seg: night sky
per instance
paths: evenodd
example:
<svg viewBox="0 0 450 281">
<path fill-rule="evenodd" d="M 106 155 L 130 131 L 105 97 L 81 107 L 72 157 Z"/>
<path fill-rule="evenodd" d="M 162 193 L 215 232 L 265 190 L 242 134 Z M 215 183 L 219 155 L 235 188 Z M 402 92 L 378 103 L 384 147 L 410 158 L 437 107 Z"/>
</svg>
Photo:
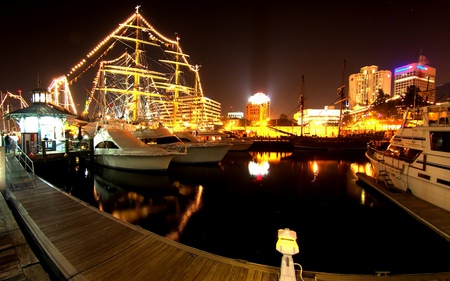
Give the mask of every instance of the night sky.
<svg viewBox="0 0 450 281">
<path fill-rule="evenodd" d="M 175 38 L 174 33 L 180 34 L 183 51 L 190 55 L 191 62 L 202 66 L 200 73 L 205 96 L 221 102 L 223 115 L 230 111 L 244 111 L 249 97 L 257 92 L 264 92 L 271 100 L 271 118 L 278 118 L 282 113 L 291 117 L 298 109 L 298 100 L 304 75 L 304 94 L 306 98 L 306 108 L 322 108 L 335 102 L 338 98 L 336 89 L 340 86 L 344 75 L 344 84 L 348 83 L 348 76 L 359 71 L 362 66 L 378 65 L 380 70 L 393 70 L 397 67 L 418 61 L 421 51 L 428 61 L 428 65 L 437 68 L 436 85 L 450 82 L 450 1 L 384 1 L 368 2 L 340 1 L 295 1 L 165 1 L 143 1 L 134 3 L 130 1 L 80 1 L 66 2 L 34 1 L 30 5 L 22 1 L 0 4 L 1 41 L 0 64 L 0 91 L 18 94 L 20 89 L 26 99 L 29 91 L 39 86 L 45 88 L 49 86 L 53 78 L 65 74 L 120 24 L 134 13 L 136 5 L 141 5 L 140 12 L 158 31 L 168 37 Z M 80 113 L 86 96 L 86 92 L 72 92 Z M 91 88 L 92 81 L 80 80 L 76 83 L 83 83 L 85 88 Z M 344 74 L 344 61 L 347 62 Z"/>
</svg>

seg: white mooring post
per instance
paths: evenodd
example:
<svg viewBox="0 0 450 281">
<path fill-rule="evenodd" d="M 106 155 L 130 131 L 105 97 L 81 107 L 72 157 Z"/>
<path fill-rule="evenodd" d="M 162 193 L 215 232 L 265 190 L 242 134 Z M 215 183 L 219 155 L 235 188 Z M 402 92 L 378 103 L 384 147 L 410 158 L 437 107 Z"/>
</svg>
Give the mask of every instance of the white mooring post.
<svg viewBox="0 0 450 281">
<path fill-rule="evenodd" d="M 294 264 L 292 256 L 299 252 L 299 248 L 296 241 L 297 235 L 296 237 L 296 232 L 287 228 L 283 229 L 278 229 L 278 240 L 276 244 L 276 248 L 279 252 L 283 254 L 281 262 L 281 267 L 280 272 L 279 281 L 297 281 L 296 277 L 295 272 Z"/>
</svg>

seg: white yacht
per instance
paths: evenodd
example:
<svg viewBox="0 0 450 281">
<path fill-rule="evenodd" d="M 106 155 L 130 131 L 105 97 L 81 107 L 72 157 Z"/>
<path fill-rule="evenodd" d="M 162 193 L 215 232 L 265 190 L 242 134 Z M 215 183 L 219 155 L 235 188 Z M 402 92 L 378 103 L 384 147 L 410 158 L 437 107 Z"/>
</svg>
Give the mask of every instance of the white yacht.
<svg viewBox="0 0 450 281">
<path fill-rule="evenodd" d="M 247 151 L 252 145 L 254 141 L 250 139 L 238 137 L 230 132 L 222 132 L 215 130 L 200 130 L 195 132 L 197 139 L 203 142 L 213 142 L 226 143 L 233 144 L 229 151 Z"/>
<path fill-rule="evenodd" d="M 99 127 L 97 130 L 93 139 L 95 162 L 100 165 L 113 168 L 131 170 L 159 170 L 163 171 L 167 169 L 170 163 L 174 157 L 181 154 L 176 152 L 157 147 L 147 145 L 134 136 L 130 131 L 122 129 L 114 128 Z"/>
<path fill-rule="evenodd" d="M 385 146 L 369 144 L 366 156 L 370 161 L 377 179 L 385 183 L 387 188 L 395 188 L 410 193 L 415 196 L 444 209 L 450 212 L 450 102 L 409 109 L 405 114 L 402 125 Z"/>
<path fill-rule="evenodd" d="M 185 163 L 192 164 L 211 163 L 211 164 L 220 162 L 231 147 L 233 146 L 228 143 L 217 143 L 201 142 L 189 133 L 173 133 L 166 127 L 161 126 L 157 128 L 136 129 L 133 133 L 136 137 L 146 143 L 150 146 L 173 150 L 180 152 L 187 152 L 180 155 L 175 156 L 172 161 L 174 163 Z M 182 139 L 179 138 L 180 135 Z"/>
</svg>

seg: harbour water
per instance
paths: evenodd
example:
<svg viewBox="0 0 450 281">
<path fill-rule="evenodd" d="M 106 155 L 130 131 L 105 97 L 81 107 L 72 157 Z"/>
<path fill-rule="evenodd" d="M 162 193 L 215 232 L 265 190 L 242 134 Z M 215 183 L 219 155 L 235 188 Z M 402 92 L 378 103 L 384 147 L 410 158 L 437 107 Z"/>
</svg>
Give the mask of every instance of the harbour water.
<svg viewBox="0 0 450 281">
<path fill-rule="evenodd" d="M 420 223 L 382 196 L 357 181 L 356 172 L 372 172 L 363 151 L 347 153 L 331 153 L 296 151 L 283 153 L 267 152 L 229 152 L 219 165 L 170 165 L 168 172 L 136 173 L 98 167 L 89 167 L 85 170 L 74 169 L 60 163 L 49 163 L 44 166 L 37 166 L 37 174 L 59 188 L 88 203 L 123 220 L 179 242 L 205 251 L 231 258 L 279 267 L 282 255 L 275 249 L 278 229 L 288 228 L 296 232 L 300 252 L 293 256 L 294 262 L 302 264 L 303 270 L 339 273 L 372 274 L 376 271 L 389 271 L 394 274 L 450 271 L 450 243 L 424 225 Z"/>
</svg>

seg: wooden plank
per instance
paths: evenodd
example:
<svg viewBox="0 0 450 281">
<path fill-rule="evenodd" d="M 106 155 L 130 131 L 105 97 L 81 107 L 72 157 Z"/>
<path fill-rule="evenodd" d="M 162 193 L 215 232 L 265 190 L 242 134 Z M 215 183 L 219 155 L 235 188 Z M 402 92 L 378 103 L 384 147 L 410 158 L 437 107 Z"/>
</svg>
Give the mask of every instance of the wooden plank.
<svg viewBox="0 0 450 281">
<path fill-rule="evenodd" d="M 207 260 L 204 258 L 190 254 L 188 258 L 181 264 L 177 265 L 177 267 L 174 271 L 172 275 L 167 279 L 169 280 L 176 281 L 181 280 L 188 281 L 197 280 L 196 278 L 198 274 L 205 264 Z"/>
<path fill-rule="evenodd" d="M 209 280 L 211 279 L 206 277 L 211 273 L 209 272 L 215 271 L 214 266 L 216 262 L 210 259 L 204 258 L 202 258 L 202 261 L 198 263 L 196 268 L 195 271 L 191 272 L 194 278 L 190 280 Z"/>
<path fill-rule="evenodd" d="M 24 268 L 23 269 L 24 277 L 25 275 L 27 281 L 31 280 L 42 281 L 49 281 L 51 280 L 48 274 L 47 273 L 40 264 L 33 264 L 35 265 L 28 266 Z"/>
</svg>

